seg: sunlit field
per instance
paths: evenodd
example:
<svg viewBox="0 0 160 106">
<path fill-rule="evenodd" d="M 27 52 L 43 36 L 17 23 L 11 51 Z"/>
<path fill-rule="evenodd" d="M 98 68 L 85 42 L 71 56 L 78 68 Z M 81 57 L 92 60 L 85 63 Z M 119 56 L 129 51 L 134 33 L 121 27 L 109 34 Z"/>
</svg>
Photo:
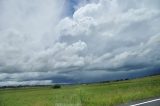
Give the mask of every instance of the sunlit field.
<svg viewBox="0 0 160 106">
<path fill-rule="evenodd" d="M 105 83 L 90 84 L 88 85 L 85 84 L 81 85 L 75 85 L 61 86 L 63 87 L 58 89 L 54 89 L 51 87 L 39 87 L 25 88 L 5 89 L 1 89 L 0 92 L 0 106 L 113 106 L 141 99 L 160 96 L 160 75 L 156 75 L 158 76 L 154 76 L 137 79 L 124 81 Z"/>
</svg>

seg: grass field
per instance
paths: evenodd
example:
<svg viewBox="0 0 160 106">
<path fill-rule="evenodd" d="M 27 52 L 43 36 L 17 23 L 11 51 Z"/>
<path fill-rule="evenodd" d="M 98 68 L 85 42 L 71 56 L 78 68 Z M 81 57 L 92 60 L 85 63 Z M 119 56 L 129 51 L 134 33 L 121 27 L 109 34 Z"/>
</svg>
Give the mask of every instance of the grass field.
<svg viewBox="0 0 160 106">
<path fill-rule="evenodd" d="M 156 75 L 158 76 L 147 77 L 138 79 L 124 81 L 108 83 L 104 83 L 85 85 L 79 85 L 65 86 L 59 89 L 53 89 L 50 87 L 27 88 L 7 89 L 1 89 L 0 92 L 0 106 L 112 106 L 132 101 L 146 98 L 160 96 L 160 75 Z"/>
</svg>

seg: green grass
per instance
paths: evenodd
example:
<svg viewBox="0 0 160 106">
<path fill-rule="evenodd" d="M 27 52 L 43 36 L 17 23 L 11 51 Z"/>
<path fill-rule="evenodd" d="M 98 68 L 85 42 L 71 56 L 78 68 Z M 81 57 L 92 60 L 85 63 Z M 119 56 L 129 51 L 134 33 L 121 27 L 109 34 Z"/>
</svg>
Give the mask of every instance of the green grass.
<svg viewBox="0 0 160 106">
<path fill-rule="evenodd" d="M 65 86 L 60 89 L 53 89 L 50 87 L 27 88 L 7 89 L 0 90 L 0 106 L 112 106 L 132 101 L 147 98 L 160 96 L 160 75 L 157 76 L 147 77 L 139 79 L 124 81 L 108 83 L 94 84 L 86 85 L 66 86 Z"/>
</svg>

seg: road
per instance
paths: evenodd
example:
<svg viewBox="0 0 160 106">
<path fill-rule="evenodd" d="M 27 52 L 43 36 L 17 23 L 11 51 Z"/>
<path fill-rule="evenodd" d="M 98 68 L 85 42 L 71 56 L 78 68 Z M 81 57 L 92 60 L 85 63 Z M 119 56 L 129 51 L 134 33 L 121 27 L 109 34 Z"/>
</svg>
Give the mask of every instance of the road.
<svg viewBox="0 0 160 106">
<path fill-rule="evenodd" d="M 155 99 L 151 98 L 153 99 L 142 100 L 144 101 L 139 101 L 131 103 L 123 104 L 125 105 L 119 105 L 122 106 L 160 106 L 160 98 L 153 98 Z"/>
</svg>

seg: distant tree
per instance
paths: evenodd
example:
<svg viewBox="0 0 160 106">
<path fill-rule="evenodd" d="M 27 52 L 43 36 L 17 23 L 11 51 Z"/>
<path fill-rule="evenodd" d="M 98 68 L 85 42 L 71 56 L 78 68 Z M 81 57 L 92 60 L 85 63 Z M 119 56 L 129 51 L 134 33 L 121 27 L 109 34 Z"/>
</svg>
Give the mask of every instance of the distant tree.
<svg viewBox="0 0 160 106">
<path fill-rule="evenodd" d="M 53 89 L 57 89 L 61 88 L 61 85 L 57 84 L 52 86 Z"/>
</svg>

